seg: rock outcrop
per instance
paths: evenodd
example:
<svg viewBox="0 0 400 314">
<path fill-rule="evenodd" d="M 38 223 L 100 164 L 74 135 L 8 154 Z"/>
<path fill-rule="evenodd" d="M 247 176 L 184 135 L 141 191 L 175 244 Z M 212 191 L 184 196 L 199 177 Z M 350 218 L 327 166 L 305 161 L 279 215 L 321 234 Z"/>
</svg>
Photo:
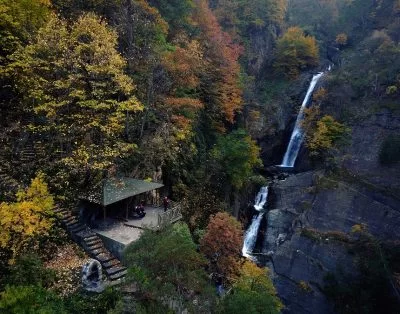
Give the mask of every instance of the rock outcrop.
<svg viewBox="0 0 400 314">
<path fill-rule="evenodd" d="M 327 174 L 322 171 L 311 171 L 290 176 L 285 181 L 276 181 L 272 187 L 273 199 L 267 217 L 267 228 L 263 248 L 264 253 L 271 256 L 269 265 L 273 271 L 274 282 L 279 294 L 286 306 L 285 313 L 335 313 L 333 305 L 324 294 L 325 278 L 330 274 L 334 274 L 339 270 L 348 276 L 357 275 L 357 269 L 353 261 L 353 256 L 348 252 L 351 245 L 351 228 L 358 224 L 365 224 L 372 235 L 382 241 L 400 239 L 400 201 L 387 196 L 383 196 L 371 186 L 361 186 L 343 178 Z"/>
</svg>

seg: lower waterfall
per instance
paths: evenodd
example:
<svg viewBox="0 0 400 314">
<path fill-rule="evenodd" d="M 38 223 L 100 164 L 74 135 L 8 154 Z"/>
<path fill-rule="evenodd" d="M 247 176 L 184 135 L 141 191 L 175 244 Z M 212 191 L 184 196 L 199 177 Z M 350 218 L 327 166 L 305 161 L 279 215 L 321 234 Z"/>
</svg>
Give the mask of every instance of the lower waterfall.
<svg viewBox="0 0 400 314">
<path fill-rule="evenodd" d="M 262 218 L 265 213 L 259 213 L 258 215 L 254 215 L 252 222 L 246 232 L 244 237 L 244 241 L 242 251 L 242 255 L 249 258 L 255 246 L 257 239 L 258 232 Z M 258 193 L 255 199 L 255 203 L 254 208 L 258 211 L 262 210 L 264 206 L 267 201 L 268 195 L 268 186 L 266 187 L 262 187 Z"/>
</svg>

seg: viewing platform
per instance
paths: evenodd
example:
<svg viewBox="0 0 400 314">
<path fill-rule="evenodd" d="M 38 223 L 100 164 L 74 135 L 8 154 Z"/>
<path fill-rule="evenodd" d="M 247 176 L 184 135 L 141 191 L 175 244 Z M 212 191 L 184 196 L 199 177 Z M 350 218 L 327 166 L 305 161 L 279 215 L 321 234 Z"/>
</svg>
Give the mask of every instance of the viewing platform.
<svg viewBox="0 0 400 314">
<path fill-rule="evenodd" d="M 157 230 L 169 224 L 179 221 L 182 217 L 180 206 L 176 204 L 165 212 L 162 207 L 148 206 L 145 207 L 145 211 L 146 215 L 142 218 L 136 218 L 130 217 L 127 219 L 115 219 L 109 218 L 99 223 L 98 227 L 93 230 L 102 240 L 110 251 L 121 259 L 123 251 L 127 245 L 139 239 L 144 230 Z"/>
<path fill-rule="evenodd" d="M 79 213 L 79 219 L 83 225 L 87 224 L 96 235 L 100 237 L 107 249 L 120 259 L 122 259 L 123 252 L 126 246 L 139 239 L 144 230 L 157 230 L 182 219 L 181 208 L 179 204 L 168 200 L 168 208 L 165 212 L 161 195 L 165 193 L 158 191 L 163 188 L 163 184 L 149 181 L 126 177 L 113 177 L 104 180 L 83 193 L 80 198 Z M 141 208 L 143 208 L 145 214 L 143 217 Z"/>
</svg>

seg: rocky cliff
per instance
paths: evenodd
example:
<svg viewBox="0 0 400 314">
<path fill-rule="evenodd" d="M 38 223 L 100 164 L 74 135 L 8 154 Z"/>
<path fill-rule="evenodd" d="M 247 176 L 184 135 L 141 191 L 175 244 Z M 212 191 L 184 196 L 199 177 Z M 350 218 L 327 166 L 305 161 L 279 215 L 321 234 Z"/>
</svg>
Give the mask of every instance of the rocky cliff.
<svg viewBox="0 0 400 314">
<path fill-rule="evenodd" d="M 286 306 L 285 313 L 337 313 L 335 305 L 326 295 L 327 277 L 332 276 L 340 276 L 348 279 L 357 278 L 359 270 L 353 248 L 358 239 L 351 231 L 353 226 L 358 225 L 366 226 L 369 234 L 380 243 L 398 241 L 400 237 L 400 163 L 383 166 L 378 159 L 383 140 L 392 134 L 399 134 L 400 116 L 393 112 L 383 111 L 369 116 L 369 118 L 352 125 L 352 141 L 345 151 L 345 157 L 341 170 L 327 173 L 324 169 L 289 175 L 285 180 L 275 180 L 271 193 L 266 232 L 262 249 L 265 254 L 271 258 L 268 264 L 273 271 L 274 281 L 279 294 Z"/>
</svg>

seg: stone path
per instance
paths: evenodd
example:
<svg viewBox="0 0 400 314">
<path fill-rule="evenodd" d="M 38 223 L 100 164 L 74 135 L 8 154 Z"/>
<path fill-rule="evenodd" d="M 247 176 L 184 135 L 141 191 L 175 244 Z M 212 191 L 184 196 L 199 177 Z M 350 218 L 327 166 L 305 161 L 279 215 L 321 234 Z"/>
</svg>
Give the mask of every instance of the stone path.
<svg viewBox="0 0 400 314">
<path fill-rule="evenodd" d="M 88 255 L 100 262 L 108 280 L 108 285 L 113 286 L 121 283 L 124 279 L 127 273 L 127 269 L 122 265 L 120 261 L 107 250 L 99 236 L 86 225 L 78 221 L 77 217 L 73 215 L 69 211 L 62 209 L 57 209 L 55 210 L 62 224 L 70 235 L 72 239 L 82 247 Z"/>
</svg>

